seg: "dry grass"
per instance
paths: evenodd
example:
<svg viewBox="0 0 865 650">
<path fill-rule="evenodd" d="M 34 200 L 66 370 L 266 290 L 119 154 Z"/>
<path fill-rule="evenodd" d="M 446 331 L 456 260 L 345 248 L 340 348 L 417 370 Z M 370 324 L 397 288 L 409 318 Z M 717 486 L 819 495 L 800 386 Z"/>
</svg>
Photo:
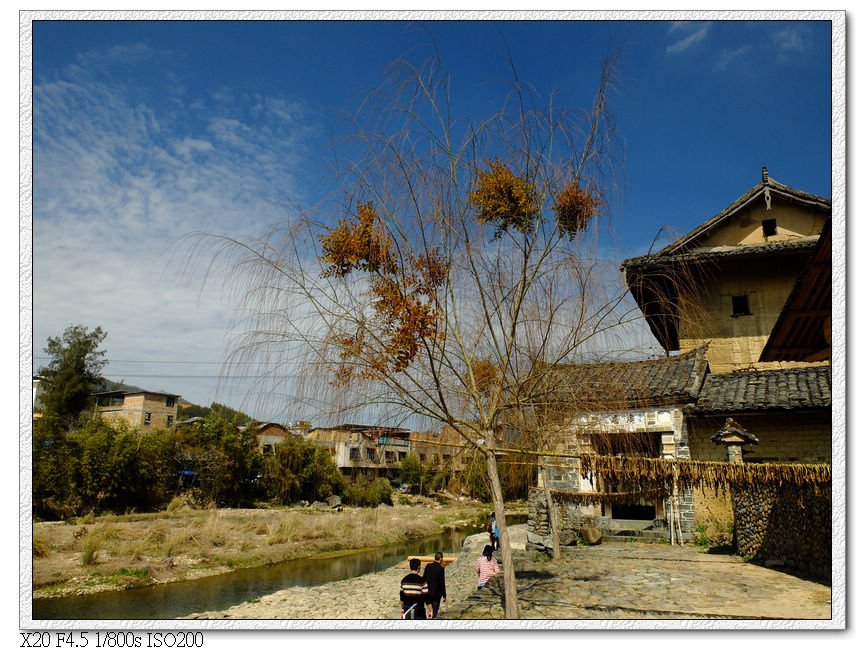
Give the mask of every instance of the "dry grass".
<svg viewBox="0 0 865 650">
<path fill-rule="evenodd" d="M 127 587 L 150 581 L 131 579 L 146 573 L 153 582 L 166 582 L 200 577 L 236 568 L 258 566 L 330 552 L 379 546 L 439 532 L 445 523 L 468 524 L 479 520 L 485 511 L 481 505 L 473 503 L 440 507 L 430 502 L 422 505 L 387 507 L 373 509 L 347 508 L 340 512 L 305 509 L 217 510 L 193 510 L 177 508 L 170 512 L 89 518 L 83 527 L 81 521 L 34 523 L 34 595 L 58 595 Z"/>
<path fill-rule="evenodd" d="M 81 565 L 86 567 L 96 564 L 98 560 L 99 553 L 102 547 L 102 537 L 97 533 L 91 532 L 82 539 L 81 548 Z"/>
</svg>

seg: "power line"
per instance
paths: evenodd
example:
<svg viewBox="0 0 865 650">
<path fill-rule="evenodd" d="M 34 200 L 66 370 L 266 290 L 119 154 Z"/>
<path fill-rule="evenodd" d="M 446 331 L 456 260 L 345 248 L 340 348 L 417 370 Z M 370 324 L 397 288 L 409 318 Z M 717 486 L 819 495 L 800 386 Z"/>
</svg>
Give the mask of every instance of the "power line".
<svg viewBox="0 0 865 650">
<path fill-rule="evenodd" d="M 133 363 L 156 364 L 182 364 L 205 365 L 227 365 L 231 366 L 248 365 L 256 365 L 260 366 L 273 365 L 281 365 L 291 363 L 289 362 L 281 362 L 277 361 L 271 362 L 265 362 L 249 361 L 245 362 L 199 361 L 153 360 L 107 359 L 106 363 Z M 54 358 L 47 356 L 34 356 L 33 359 L 48 360 Z"/>
<path fill-rule="evenodd" d="M 151 378 L 174 379 L 262 379 L 273 378 L 273 375 L 174 375 L 152 374 L 129 374 L 116 371 L 110 374 L 117 376 L 122 376 L 125 378 L 135 377 L 133 378 Z M 279 378 L 288 378 L 298 376 L 298 374 L 284 374 Z"/>
</svg>

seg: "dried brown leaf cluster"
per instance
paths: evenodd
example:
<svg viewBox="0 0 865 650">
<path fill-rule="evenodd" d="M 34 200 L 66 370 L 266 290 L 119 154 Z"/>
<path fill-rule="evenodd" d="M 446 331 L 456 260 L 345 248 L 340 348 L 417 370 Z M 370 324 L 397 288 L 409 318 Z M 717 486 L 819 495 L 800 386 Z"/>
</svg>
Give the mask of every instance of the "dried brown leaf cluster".
<svg viewBox="0 0 865 650">
<path fill-rule="evenodd" d="M 468 202 L 477 212 L 479 222 L 496 225 L 496 238 L 510 228 L 525 234 L 540 214 L 541 198 L 531 182 L 518 176 L 506 165 L 497 159 L 488 161 L 489 170 L 478 170 L 473 187 L 468 196 Z"/>
<path fill-rule="evenodd" d="M 390 253 L 390 242 L 383 227 L 379 216 L 372 203 L 357 203 L 356 215 L 347 220 L 340 219 L 336 228 L 330 230 L 320 237 L 322 244 L 321 259 L 327 266 L 322 274 L 326 277 L 344 277 L 356 270 L 375 272 L 391 272 L 395 265 Z"/>
<path fill-rule="evenodd" d="M 422 254 L 406 256 L 400 266 L 391 254 L 392 245 L 372 202 L 357 204 L 357 214 L 347 220 L 339 220 L 338 225 L 321 236 L 322 248 L 321 260 L 326 266 L 322 276 L 343 278 L 358 270 L 372 274 L 370 291 L 374 297 L 373 308 L 379 336 L 368 336 L 361 327 L 355 336 L 337 336 L 332 340 L 339 348 L 342 363 L 336 374 L 336 383 L 345 384 L 354 379 L 378 379 L 387 371 L 404 371 L 420 350 L 424 340 L 435 336 L 440 315 L 435 293 L 447 278 L 448 266 L 435 249 Z"/>
<path fill-rule="evenodd" d="M 471 360 L 471 370 L 475 385 L 479 393 L 487 396 L 498 379 L 500 372 L 499 367 L 489 358 Z M 468 376 L 465 383 L 470 383 Z"/>
<path fill-rule="evenodd" d="M 578 181 L 575 179 L 556 195 L 556 202 L 553 206 L 553 210 L 556 215 L 559 229 L 573 239 L 578 232 L 586 230 L 592 218 L 599 213 L 605 204 L 603 193 L 591 185 L 585 188 L 581 187 Z"/>
</svg>

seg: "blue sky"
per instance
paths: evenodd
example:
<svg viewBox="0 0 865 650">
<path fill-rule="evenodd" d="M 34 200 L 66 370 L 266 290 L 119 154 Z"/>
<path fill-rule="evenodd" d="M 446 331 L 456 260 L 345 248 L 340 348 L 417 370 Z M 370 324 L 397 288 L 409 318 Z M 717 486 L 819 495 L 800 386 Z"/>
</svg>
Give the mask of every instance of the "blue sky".
<svg viewBox="0 0 865 650">
<path fill-rule="evenodd" d="M 431 54 L 431 38 L 452 76 L 456 111 L 475 118 L 497 108 L 509 82 L 508 51 L 522 78 L 531 82 L 542 98 L 555 91 L 559 105 L 588 108 L 605 53 L 616 46 L 623 51 L 612 106 L 621 140 L 619 173 L 609 191 L 612 232 L 602 247 L 615 260 L 645 253 L 661 226 L 683 234 L 721 210 L 758 182 L 763 164 L 775 180 L 815 194 L 831 197 L 831 26 L 829 22 L 741 21 L 326 22 L 60 21 L 33 24 L 33 347 L 37 369 L 46 339 L 74 323 L 107 329 L 108 377 L 178 394 L 198 404 L 217 401 L 248 410 L 257 417 L 287 420 L 313 417 L 309 413 L 251 406 L 258 399 L 243 381 L 231 386 L 218 383 L 220 365 L 230 348 L 231 301 L 219 291 L 218 279 L 202 288 L 201 275 L 182 273 L 190 233 L 204 231 L 238 237 L 259 235 L 284 216 L 286 201 L 310 206 L 333 190 L 332 163 L 352 153 L 343 139 L 352 130 L 344 116 L 354 111 L 370 87 L 381 84 L 388 64 L 399 58 L 420 62 Z"/>
</svg>

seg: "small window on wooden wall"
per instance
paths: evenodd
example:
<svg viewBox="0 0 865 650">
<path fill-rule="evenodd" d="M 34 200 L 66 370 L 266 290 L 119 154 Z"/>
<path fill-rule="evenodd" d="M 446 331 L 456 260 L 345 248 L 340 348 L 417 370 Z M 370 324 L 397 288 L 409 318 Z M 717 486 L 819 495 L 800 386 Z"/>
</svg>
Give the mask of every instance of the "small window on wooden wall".
<svg viewBox="0 0 865 650">
<path fill-rule="evenodd" d="M 741 295 L 732 295 L 732 316 L 735 317 L 751 315 L 748 296 L 747 294 Z"/>
<path fill-rule="evenodd" d="M 768 219 L 762 221 L 763 237 L 769 237 L 777 235 L 777 224 L 775 219 Z"/>
</svg>

